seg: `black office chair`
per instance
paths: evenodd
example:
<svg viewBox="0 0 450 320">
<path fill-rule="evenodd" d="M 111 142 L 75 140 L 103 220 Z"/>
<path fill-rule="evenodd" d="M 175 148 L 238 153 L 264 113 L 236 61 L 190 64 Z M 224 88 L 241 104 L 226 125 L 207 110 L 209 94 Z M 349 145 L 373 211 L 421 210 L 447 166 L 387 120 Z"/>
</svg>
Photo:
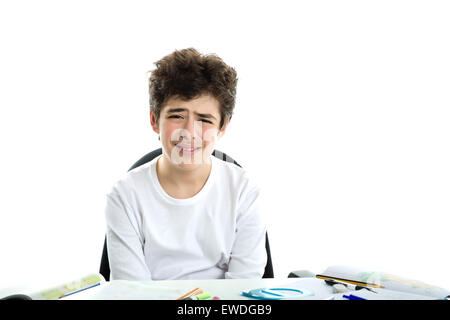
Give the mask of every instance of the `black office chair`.
<svg viewBox="0 0 450 320">
<path fill-rule="evenodd" d="M 107 249 L 107 240 L 105 235 L 105 237 L 103 249 L 100 267 L 100 273 L 102 274 L 106 281 L 109 281 L 110 275 L 110 270 Z M 268 235 L 266 231 L 265 245 L 267 256 L 267 261 L 264 273 L 262 278 L 274 278 L 274 275 L 270 250 Z M 162 154 L 162 148 L 159 148 L 145 155 L 134 164 L 129 170 L 129 171 L 138 167 L 152 160 L 158 156 Z M 217 150 L 214 150 L 212 154 L 216 157 L 224 161 L 230 162 L 240 167 L 241 167 L 236 161 L 224 153 Z"/>
</svg>

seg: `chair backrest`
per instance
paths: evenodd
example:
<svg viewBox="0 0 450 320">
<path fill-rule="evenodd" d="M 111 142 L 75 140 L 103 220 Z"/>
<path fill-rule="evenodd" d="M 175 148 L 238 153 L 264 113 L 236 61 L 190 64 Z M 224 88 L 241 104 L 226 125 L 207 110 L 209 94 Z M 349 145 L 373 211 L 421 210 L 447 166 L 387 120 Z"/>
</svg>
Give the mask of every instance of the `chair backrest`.
<svg viewBox="0 0 450 320">
<path fill-rule="evenodd" d="M 102 274 L 106 281 L 109 281 L 110 275 L 110 270 L 108 257 L 107 246 L 107 240 L 105 235 L 103 250 L 100 267 L 100 273 Z M 265 245 L 267 256 L 267 261 L 264 273 L 262 278 L 273 278 L 274 276 L 268 236 L 266 231 Z M 144 164 L 149 162 L 158 156 L 162 154 L 162 148 L 154 150 L 145 155 L 135 163 L 131 167 L 128 171 L 132 170 Z M 226 154 L 217 150 L 214 150 L 212 155 L 220 159 L 234 164 L 241 167 L 234 159 L 230 157 Z"/>
</svg>

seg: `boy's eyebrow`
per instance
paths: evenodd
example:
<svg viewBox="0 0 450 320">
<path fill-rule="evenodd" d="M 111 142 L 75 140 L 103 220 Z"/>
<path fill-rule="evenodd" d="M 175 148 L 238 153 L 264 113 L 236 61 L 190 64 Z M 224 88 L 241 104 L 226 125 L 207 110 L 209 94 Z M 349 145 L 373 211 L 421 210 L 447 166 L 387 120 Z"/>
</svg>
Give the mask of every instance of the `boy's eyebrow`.
<svg viewBox="0 0 450 320">
<path fill-rule="evenodd" d="M 184 108 L 174 108 L 173 109 L 169 109 L 168 108 L 167 113 L 169 113 L 184 112 L 188 110 Z"/>
<path fill-rule="evenodd" d="M 194 111 L 194 113 L 200 117 L 205 118 L 217 120 L 212 114 L 207 114 L 199 113 Z"/>
<path fill-rule="evenodd" d="M 194 114 L 195 114 L 200 117 L 205 118 L 217 120 L 212 114 L 204 113 L 199 113 L 195 111 L 194 110 Z M 189 110 L 185 108 L 172 108 L 167 110 L 167 113 L 171 113 L 182 112 L 186 112 Z"/>
</svg>

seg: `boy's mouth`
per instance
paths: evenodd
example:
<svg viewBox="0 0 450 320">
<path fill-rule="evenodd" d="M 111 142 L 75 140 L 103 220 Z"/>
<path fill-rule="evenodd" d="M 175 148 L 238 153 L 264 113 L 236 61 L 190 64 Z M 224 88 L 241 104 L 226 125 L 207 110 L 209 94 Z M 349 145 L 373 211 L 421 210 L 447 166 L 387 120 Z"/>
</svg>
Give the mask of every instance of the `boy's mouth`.
<svg viewBox="0 0 450 320">
<path fill-rule="evenodd" d="M 201 149 L 201 147 L 192 147 L 189 145 L 181 145 L 179 144 L 174 147 L 176 147 L 181 151 L 185 153 L 192 153 L 197 151 Z"/>
</svg>

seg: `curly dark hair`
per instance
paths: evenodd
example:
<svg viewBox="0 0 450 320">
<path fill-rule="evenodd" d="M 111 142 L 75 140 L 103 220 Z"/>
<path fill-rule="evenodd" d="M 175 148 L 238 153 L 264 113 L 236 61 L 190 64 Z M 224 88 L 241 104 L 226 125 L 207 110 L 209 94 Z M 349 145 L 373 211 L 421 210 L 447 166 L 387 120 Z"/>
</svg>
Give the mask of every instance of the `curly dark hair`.
<svg viewBox="0 0 450 320">
<path fill-rule="evenodd" d="M 156 67 L 151 73 L 149 81 L 150 107 L 155 116 L 156 121 L 159 121 L 160 113 L 165 104 L 169 98 L 176 97 L 187 101 L 197 97 L 203 94 L 210 94 L 219 101 L 221 115 L 220 128 L 221 130 L 226 120 L 231 119 L 235 103 L 237 80 L 237 74 L 235 69 L 225 64 L 221 58 L 214 54 L 203 55 L 193 48 L 186 48 L 188 49 L 176 50 L 155 63 Z"/>
</svg>

